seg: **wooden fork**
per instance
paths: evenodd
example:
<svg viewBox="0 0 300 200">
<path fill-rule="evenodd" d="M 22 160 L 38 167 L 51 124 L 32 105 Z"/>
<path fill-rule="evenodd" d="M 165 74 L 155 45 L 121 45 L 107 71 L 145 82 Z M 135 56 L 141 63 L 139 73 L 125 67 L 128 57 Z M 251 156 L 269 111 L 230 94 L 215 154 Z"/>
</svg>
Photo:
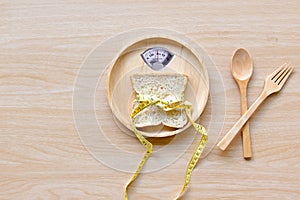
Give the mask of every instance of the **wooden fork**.
<svg viewBox="0 0 300 200">
<path fill-rule="evenodd" d="M 222 139 L 217 145 L 220 149 L 224 151 L 228 146 L 243 126 L 248 120 L 261 103 L 270 95 L 281 90 L 283 86 L 292 72 L 294 68 L 289 64 L 285 63 L 266 78 L 265 81 L 264 88 L 261 94 L 251 106 L 241 117 L 235 124 Z"/>
</svg>

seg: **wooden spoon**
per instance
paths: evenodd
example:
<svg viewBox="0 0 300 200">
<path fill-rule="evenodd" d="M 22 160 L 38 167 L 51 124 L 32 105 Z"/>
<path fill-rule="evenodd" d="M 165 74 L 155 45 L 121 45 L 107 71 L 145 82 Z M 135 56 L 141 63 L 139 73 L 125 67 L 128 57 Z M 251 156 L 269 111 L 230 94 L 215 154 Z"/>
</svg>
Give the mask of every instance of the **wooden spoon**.
<svg viewBox="0 0 300 200">
<path fill-rule="evenodd" d="M 237 49 L 232 58 L 231 69 L 231 71 L 232 75 L 239 87 L 240 92 L 241 112 L 243 115 L 247 110 L 247 86 L 253 72 L 253 64 L 251 58 L 249 54 L 245 49 L 241 48 Z M 249 159 L 252 157 L 251 142 L 250 136 L 249 125 L 247 122 L 242 129 L 241 133 L 242 137 L 243 147 L 243 155 L 245 159 Z"/>
</svg>

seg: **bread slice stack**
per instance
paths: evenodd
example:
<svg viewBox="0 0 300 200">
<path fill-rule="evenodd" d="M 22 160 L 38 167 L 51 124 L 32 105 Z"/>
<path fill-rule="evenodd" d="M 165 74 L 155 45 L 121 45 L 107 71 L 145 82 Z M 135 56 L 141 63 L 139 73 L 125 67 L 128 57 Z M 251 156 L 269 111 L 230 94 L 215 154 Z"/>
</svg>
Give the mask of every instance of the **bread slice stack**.
<svg viewBox="0 0 300 200">
<path fill-rule="evenodd" d="M 187 83 L 187 76 L 180 74 L 136 74 L 131 77 L 132 85 L 135 91 L 139 96 L 162 100 L 163 101 L 172 103 L 177 102 L 184 101 L 184 93 Z M 184 108 L 179 108 L 168 111 L 166 111 L 158 104 L 148 106 L 135 116 L 134 121 L 135 126 L 139 128 L 143 127 L 163 125 L 174 128 L 180 128 L 184 127 L 187 123 L 187 117 Z M 136 100 L 133 105 L 133 108 L 137 107 L 140 102 Z"/>
</svg>

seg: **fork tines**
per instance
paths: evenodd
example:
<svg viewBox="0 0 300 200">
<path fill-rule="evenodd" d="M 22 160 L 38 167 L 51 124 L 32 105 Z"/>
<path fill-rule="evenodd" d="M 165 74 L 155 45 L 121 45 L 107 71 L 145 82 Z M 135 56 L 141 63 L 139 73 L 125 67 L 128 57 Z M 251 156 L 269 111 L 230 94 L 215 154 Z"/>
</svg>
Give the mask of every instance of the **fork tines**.
<svg viewBox="0 0 300 200">
<path fill-rule="evenodd" d="M 283 65 L 276 70 L 275 70 L 273 74 L 274 74 L 271 79 L 272 80 L 277 84 L 280 85 L 281 83 L 284 84 L 292 72 L 294 68 L 291 64 L 287 63 L 284 63 Z M 274 80 L 275 78 L 275 82 Z"/>
</svg>

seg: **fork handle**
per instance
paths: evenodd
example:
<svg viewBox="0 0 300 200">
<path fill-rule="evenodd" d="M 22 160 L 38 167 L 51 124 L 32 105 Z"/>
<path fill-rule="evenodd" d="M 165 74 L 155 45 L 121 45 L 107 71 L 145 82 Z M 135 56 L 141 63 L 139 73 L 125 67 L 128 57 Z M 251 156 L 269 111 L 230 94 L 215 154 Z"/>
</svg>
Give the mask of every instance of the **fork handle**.
<svg viewBox="0 0 300 200">
<path fill-rule="evenodd" d="M 263 91 L 260 95 L 250 107 L 240 118 L 234 125 L 227 133 L 217 145 L 220 149 L 224 151 L 228 146 L 241 129 L 248 120 L 256 110 L 261 103 L 266 99 L 268 95 L 264 92 Z"/>
</svg>

